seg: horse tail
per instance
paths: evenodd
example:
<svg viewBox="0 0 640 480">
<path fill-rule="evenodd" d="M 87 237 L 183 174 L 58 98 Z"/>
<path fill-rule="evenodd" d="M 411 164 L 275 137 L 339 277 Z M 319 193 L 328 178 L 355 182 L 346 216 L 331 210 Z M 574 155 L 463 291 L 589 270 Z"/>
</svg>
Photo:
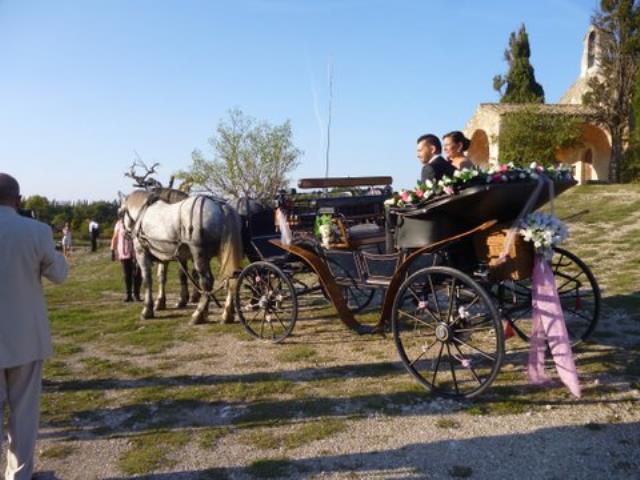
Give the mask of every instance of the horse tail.
<svg viewBox="0 0 640 480">
<path fill-rule="evenodd" d="M 222 278 L 227 279 L 232 277 L 236 271 L 240 270 L 241 264 L 243 257 L 243 248 L 241 234 L 241 220 L 237 211 L 229 205 L 223 205 L 226 219 L 220 241 L 219 259 L 220 263 L 220 274 Z"/>
</svg>

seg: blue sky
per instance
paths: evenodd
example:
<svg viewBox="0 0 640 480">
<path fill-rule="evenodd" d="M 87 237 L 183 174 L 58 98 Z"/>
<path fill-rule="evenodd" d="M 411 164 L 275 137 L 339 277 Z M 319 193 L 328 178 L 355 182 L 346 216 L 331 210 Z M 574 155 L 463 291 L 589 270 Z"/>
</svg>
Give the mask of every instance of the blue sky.
<svg viewBox="0 0 640 480">
<path fill-rule="evenodd" d="M 292 0 L 178 1 L 140 0 L 62 1 L 0 0 L 0 169 L 17 177 L 25 195 L 39 194 L 60 200 L 115 199 L 118 190 L 129 191 L 132 183 L 123 176 L 137 153 L 148 163 L 160 162 L 159 179 L 166 182 L 171 173 L 190 166 L 191 153 L 196 147 L 212 158 L 208 140 L 230 108 L 238 108 L 253 117 L 275 123 L 291 120 L 295 144 L 304 152 L 292 177 L 292 185 L 301 177 L 323 176 L 328 98 L 328 64 L 333 67 L 333 99 L 330 160 L 330 176 L 393 175 L 395 188 L 413 186 L 420 170 L 415 155 L 415 139 L 424 132 L 440 134 L 463 127 L 480 103 L 499 100 L 492 88 L 493 75 L 507 71 L 503 56 L 510 34 L 524 22 L 529 34 L 536 77 L 545 89 L 547 102 L 556 102 L 577 77 L 583 40 L 596 0 L 478 1 L 410 0 Z"/>
</svg>

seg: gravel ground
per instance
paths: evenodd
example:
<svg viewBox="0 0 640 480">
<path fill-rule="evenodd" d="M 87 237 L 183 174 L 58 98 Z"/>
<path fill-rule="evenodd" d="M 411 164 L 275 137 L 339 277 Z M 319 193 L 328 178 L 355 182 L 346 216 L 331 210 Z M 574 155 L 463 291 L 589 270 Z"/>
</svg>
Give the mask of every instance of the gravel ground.
<svg viewBox="0 0 640 480">
<path fill-rule="evenodd" d="M 343 478 L 401 479 L 426 478 L 510 478 L 517 476 L 522 479 L 640 478 L 640 392 L 616 376 L 601 374 L 587 376 L 592 394 L 580 400 L 554 395 L 531 402 L 531 407 L 517 414 L 469 414 L 468 403 L 423 396 L 424 401 L 407 405 L 392 413 L 372 412 L 355 419 L 345 399 L 343 417 L 338 409 L 332 418 L 346 418 L 348 428 L 331 436 L 292 448 L 277 446 L 259 449 L 243 440 L 244 431 L 233 429 L 210 448 L 204 448 L 195 441 L 171 451 L 172 465 L 143 475 L 124 475 L 117 460 L 133 446 L 127 431 L 107 436 L 97 434 L 79 421 L 76 429 L 45 426 L 40 431 L 37 460 L 38 479 L 195 479 L 218 478 L 244 479 L 265 477 L 334 479 Z M 257 359 L 277 354 L 279 347 L 243 341 L 232 335 L 224 335 L 225 341 L 207 345 L 180 344 L 163 353 L 162 358 L 190 355 L 202 347 L 217 361 L 186 363 L 167 374 L 169 384 L 184 375 L 197 379 L 272 372 L 299 380 L 312 377 L 316 371 L 341 370 L 346 392 L 352 380 L 342 367 L 362 363 L 362 353 L 348 347 L 350 343 L 330 341 L 336 335 L 346 335 L 339 326 L 315 337 L 319 349 L 329 349 L 328 359 L 341 354 L 344 361 L 320 360 L 304 368 L 275 368 L 272 362 L 257 363 Z M 242 406 L 220 403 L 191 409 L 180 421 L 183 428 L 196 435 L 199 429 L 216 425 L 228 425 L 243 412 Z M 126 411 L 108 408 L 92 425 L 117 427 L 127 419 Z M 283 434 L 309 419 L 301 412 L 292 411 L 288 423 L 272 428 Z M 393 343 L 387 339 L 367 343 L 373 351 L 394 355 Z M 251 463 L 271 458 L 276 466 L 264 474 L 251 469 Z M 59 458 L 43 455 L 49 448 L 62 444 L 70 450 Z M 140 365 L 149 365 L 159 360 L 153 356 L 139 356 Z M 121 391 L 106 389 L 116 402 Z M 145 425 L 130 427 L 131 431 L 143 430 Z"/>
</svg>

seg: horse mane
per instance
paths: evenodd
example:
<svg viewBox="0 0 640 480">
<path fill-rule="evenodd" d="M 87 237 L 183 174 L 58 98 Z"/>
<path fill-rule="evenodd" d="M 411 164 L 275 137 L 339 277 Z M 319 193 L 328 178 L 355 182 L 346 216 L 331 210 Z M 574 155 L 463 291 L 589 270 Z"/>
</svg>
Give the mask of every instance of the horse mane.
<svg viewBox="0 0 640 480">
<path fill-rule="evenodd" d="M 126 196 L 126 203 L 128 208 L 133 209 L 138 209 L 143 207 L 143 206 L 148 200 L 150 193 L 145 190 L 134 190 L 133 192 Z"/>
<path fill-rule="evenodd" d="M 189 194 L 179 190 L 171 188 L 158 188 L 153 190 L 153 194 L 157 195 L 158 199 L 170 204 L 177 203 L 189 197 Z"/>
</svg>

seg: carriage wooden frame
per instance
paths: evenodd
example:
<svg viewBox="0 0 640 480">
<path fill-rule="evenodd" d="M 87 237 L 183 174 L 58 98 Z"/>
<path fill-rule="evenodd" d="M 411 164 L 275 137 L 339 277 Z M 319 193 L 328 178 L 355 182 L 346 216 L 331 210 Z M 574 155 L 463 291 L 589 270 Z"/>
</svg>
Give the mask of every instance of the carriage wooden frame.
<svg viewBox="0 0 640 480">
<path fill-rule="evenodd" d="M 391 177 L 361 177 L 357 178 L 302 179 L 299 183 L 300 188 L 378 188 L 357 196 L 328 197 L 325 191 L 306 196 L 302 208 L 296 207 L 296 194 L 281 203 L 302 239 L 285 245 L 275 232 L 252 232 L 252 237 L 277 248 L 277 254 L 266 254 L 252 241 L 252 262 L 239 274 L 236 307 L 245 328 L 254 337 L 281 343 L 292 333 L 298 316 L 298 296 L 320 289 L 335 307 L 339 318 L 348 328 L 360 334 L 391 332 L 402 362 L 417 381 L 434 394 L 458 398 L 475 396 L 487 389 L 498 375 L 504 356 L 505 332 L 512 331 L 527 340 L 530 327 L 531 293 L 530 275 L 526 271 L 528 244 L 511 252 L 511 264 L 498 266 L 487 254 L 487 240 L 499 238 L 515 218 L 535 188 L 535 182 L 473 186 L 453 195 L 434 199 L 417 208 L 385 209 L 383 204 L 390 192 Z M 557 249 L 552 264 L 572 343 L 576 345 L 590 336 L 598 321 L 601 299 L 597 281 L 586 264 L 567 250 Z M 329 211 L 335 220 L 338 239 L 325 248 L 313 239 L 311 218 Z M 354 313 L 368 304 L 375 291 L 384 291 L 378 321 L 374 326 L 360 323 Z M 302 268 L 316 273 L 320 283 L 318 287 L 296 286 L 295 273 Z M 384 227 L 384 231 L 369 227 L 367 236 L 350 238 L 350 226 L 363 221 Z M 392 265 L 392 274 L 375 276 L 362 267 L 376 261 Z M 337 257 L 352 256 L 355 267 L 345 267 L 347 276 L 336 274 Z M 348 294 L 364 290 L 364 301 L 351 302 Z M 560 182 L 555 185 L 556 195 L 572 186 L 574 182 Z M 534 204 L 537 209 L 549 200 L 544 191 Z M 345 207 L 364 206 L 364 212 Z"/>
</svg>

